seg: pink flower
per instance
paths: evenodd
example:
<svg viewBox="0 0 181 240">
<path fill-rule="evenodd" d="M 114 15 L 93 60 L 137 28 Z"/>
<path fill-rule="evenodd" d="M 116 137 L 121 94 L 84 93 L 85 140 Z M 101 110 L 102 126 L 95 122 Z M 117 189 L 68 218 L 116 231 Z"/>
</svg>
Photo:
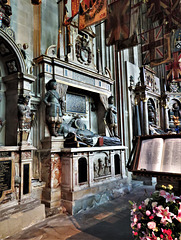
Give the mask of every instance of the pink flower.
<svg viewBox="0 0 181 240">
<path fill-rule="evenodd" d="M 148 209 L 146 212 L 147 217 L 148 216 L 152 215 L 151 214 L 151 213 Z"/>
<path fill-rule="evenodd" d="M 153 230 L 156 229 L 156 223 L 152 221 L 153 222 L 148 222 L 147 224 L 148 228 Z"/>
<path fill-rule="evenodd" d="M 178 212 L 178 214 L 175 218 L 180 222 L 181 222 L 181 212 Z"/>
<path fill-rule="evenodd" d="M 137 226 L 138 229 L 142 228 L 141 227 L 141 223 L 138 223 Z"/>
<path fill-rule="evenodd" d="M 163 196 L 166 198 L 166 202 L 175 202 L 175 199 L 178 199 L 178 197 L 174 196 L 174 193 L 171 193 L 171 194 L 167 192 L 166 191 L 166 196 Z"/>
<path fill-rule="evenodd" d="M 181 222 L 181 203 L 179 203 L 180 206 L 178 210 L 178 215 L 174 217 L 180 222 Z"/>
<path fill-rule="evenodd" d="M 131 223 L 131 228 L 133 229 L 135 225 L 135 223 Z"/>
<path fill-rule="evenodd" d="M 137 215 L 134 215 L 132 219 L 132 220 L 135 225 L 138 221 Z"/>
<path fill-rule="evenodd" d="M 159 195 L 165 197 L 166 195 L 166 191 L 164 190 L 160 190 L 160 191 Z"/>
<path fill-rule="evenodd" d="M 167 222 L 167 221 L 171 223 L 172 223 L 171 215 L 172 216 L 174 216 L 174 214 L 170 212 L 169 211 L 169 207 L 166 207 L 164 210 L 163 205 L 162 207 L 161 205 L 157 207 L 158 212 L 155 214 L 159 217 L 161 217 L 161 223 L 166 224 Z"/>
</svg>

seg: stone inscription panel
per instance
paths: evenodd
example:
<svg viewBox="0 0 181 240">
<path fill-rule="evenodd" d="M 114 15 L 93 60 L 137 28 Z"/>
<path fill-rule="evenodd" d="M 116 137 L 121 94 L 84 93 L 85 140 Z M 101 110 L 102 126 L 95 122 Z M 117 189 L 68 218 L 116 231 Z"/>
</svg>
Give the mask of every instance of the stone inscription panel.
<svg viewBox="0 0 181 240">
<path fill-rule="evenodd" d="M 10 190 L 11 190 L 12 186 L 11 187 L 12 169 L 12 160 L 0 160 L 0 199 L 2 196 L 3 192 Z"/>
<path fill-rule="evenodd" d="M 78 95 L 67 93 L 66 96 L 66 112 L 81 113 L 85 114 L 86 112 L 86 98 L 87 97 Z"/>
</svg>

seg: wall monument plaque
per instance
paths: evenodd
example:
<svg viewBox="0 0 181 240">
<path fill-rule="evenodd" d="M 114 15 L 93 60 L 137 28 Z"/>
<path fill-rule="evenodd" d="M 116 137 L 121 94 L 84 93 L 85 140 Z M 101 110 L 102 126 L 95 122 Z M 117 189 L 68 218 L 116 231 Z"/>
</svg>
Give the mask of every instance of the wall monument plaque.
<svg viewBox="0 0 181 240">
<path fill-rule="evenodd" d="M 6 193 L 11 192 L 12 188 L 12 160 L 0 160 L 0 201 L 1 201 Z"/>
</svg>

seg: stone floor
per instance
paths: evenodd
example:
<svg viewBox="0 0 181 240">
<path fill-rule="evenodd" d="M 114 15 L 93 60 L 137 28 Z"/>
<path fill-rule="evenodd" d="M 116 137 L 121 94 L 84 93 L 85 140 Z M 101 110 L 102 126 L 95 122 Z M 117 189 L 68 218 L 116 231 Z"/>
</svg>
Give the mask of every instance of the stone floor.
<svg viewBox="0 0 181 240">
<path fill-rule="evenodd" d="M 52 240 L 56 239 L 67 240 L 131 240 L 132 238 L 130 224 L 130 207 L 129 200 L 140 201 L 146 198 L 150 193 L 154 191 L 154 186 L 148 186 L 141 184 L 143 182 L 133 181 L 133 187 L 132 192 L 107 203 L 90 210 L 79 213 L 74 216 L 67 215 L 67 214 L 62 215 L 57 215 L 46 219 L 42 222 L 27 229 L 26 229 L 17 235 L 7 238 L 13 240 L 19 239 L 42 240 Z"/>
</svg>

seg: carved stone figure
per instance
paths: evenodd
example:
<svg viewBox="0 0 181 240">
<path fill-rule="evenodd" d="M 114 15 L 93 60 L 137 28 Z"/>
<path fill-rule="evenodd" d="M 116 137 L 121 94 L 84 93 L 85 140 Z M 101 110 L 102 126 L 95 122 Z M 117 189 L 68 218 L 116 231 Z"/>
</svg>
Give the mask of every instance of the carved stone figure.
<svg viewBox="0 0 181 240">
<path fill-rule="evenodd" d="M 155 116 L 156 112 L 155 114 L 155 109 L 152 104 L 150 100 L 149 99 L 147 103 L 148 109 L 148 119 L 150 124 L 155 123 L 153 124 L 157 123 L 155 121 Z"/>
<path fill-rule="evenodd" d="M 108 125 L 111 137 L 118 136 L 117 119 L 117 110 L 115 106 L 114 105 L 114 97 L 112 96 L 111 95 L 108 99 L 108 103 L 109 105 L 107 110 L 105 119 L 107 124 Z"/>
<path fill-rule="evenodd" d="M 44 102 L 46 105 L 46 117 L 47 125 L 48 125 L 51 136 L 56 136 L 56 137 L 61 134 L 57 133 L 59 132 L 60 126 L 62 122 L 62 115 L 63 117 L 62 110 L 63 102 L 59 95 L 57 91 L 56 92 L 57 85 L 56 81 L 52 79 L 46 85 L 47 92 L 45 95 Z"/>
<path fill-rule="evenodd" d="M 22 44 L 24 45 L 18 44 L 17 44 L 24 58 L 26 66 L 26 70 L 28 74 L 33 74 L 33 68 L 35 65 L 35 64 L 31 58 L 29 53 L 29 49 L 28 51 L 29 45 L 26 43 Z"/>
<path fill-rule="evenodd" d="M 179 109 L 180 110 L 178 103 L 174 103 L 173 106 L 173 113 L 175 114 L 172 114 L 176 117 L 180 117 Z"/>
<path fill-rule="evenodd" d="M 180 114 L 179 110 L 180 110 L 178 103 L 174 103 L 173 106 L 173 115 L 174 125 L 177 126 L 180 124 L 179 117 L 180 119 Z"/>
<path fill-rule="evenodd" d="M 109 161 L 108 157 L 105 157 L 105 162 L 104 173 L 105 175 L 109 175 L 111 172 L 110 168 L 111 166 L 110 162 Z"/>
<path fill-rule="evenodd" d="M 18 111 L 19 127 L 21 129 L 30 129 L 31 125 L 32 118 L 33 116 L 29 106 L 28 107 L 30 96 L 21 96 L 23 95 L 19 96 L 18 103 Z"/>
<path fill-rule="evenodd" d="M 21 131 L 22 133 L 22 137 L 19 136 L 19 140 L 20 142 L 25 141 L 27 141 L 30 131 L 34 118 L 34 113 L 31 111 L 29 106 L 28 106 L 30 98 L 30 96 L 25 95 L 20 95 L 18 101 L 18 112 L 19 130 L 19 135 Z"/>
<path fill-rule="evenodd" d="M 98 160 L 98 164 L 99 168 L 98 173 L 99 176 L 103 176 L 104 174 L 104 164 L 102 159 L 100 157 Z"/>
<path fill-rule="evenodd" d="M 73 115 L 75 116 L 67 123 L 65 121 L 62 123 L 60 131 L 65 137 L 66 138 L 65 145 L 67 144 L 71 146 L 72 143 L 72 146 L 76 146 L 77 144 L 74 142 L 76 142 L 80 143 L 78 145 L 81 146 L 94 146 L 97 144 L 98 138 L 99 136 L 91 131 L 87 129 L 86 125 L 84 123 L 81 119 L 81 117 L 78 113 L 77 115 Z"/>
<path fill-rule="evenodd" d="M 99 176 L 98 173 L 99 168 L 95 162 L 94 163 L 94 176 L 95 178 Z"/>
<path fill-rule="evenodd" d="M 64 120 L 62 124 L 61 123 L 60 133 L 62 133 L 64 135 L 66 140 L 65 141 L 64 145 L 68 144 L 67 147 L 73 147 L 77 146 L 76 142 L 78 142 L 79 147 L 95 146 L 99 144 L 98 141 L 98 140 L 100 136 L 87 129 L 86 125 L 84 123 L 81 119 L 81 117 L 78 113 L 78 115 L 75 115 L 67 124 Z M 121 142 L 119 138 L 115 137 L 111 137 L 101 136 L 102 139 L 103 137 L 103 145 L 108 146 L 112 146 L 121 145 Z"/>
</svg>

